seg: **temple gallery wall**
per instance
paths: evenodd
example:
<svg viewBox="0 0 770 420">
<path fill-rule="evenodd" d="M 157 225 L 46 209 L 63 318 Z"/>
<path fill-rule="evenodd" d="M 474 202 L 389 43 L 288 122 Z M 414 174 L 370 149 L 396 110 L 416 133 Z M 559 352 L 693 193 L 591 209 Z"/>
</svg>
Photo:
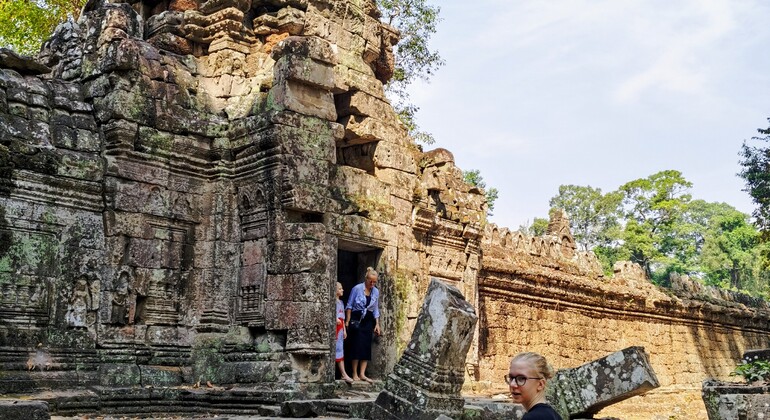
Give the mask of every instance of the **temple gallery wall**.
<svg viewBox="0 0 770 420">
<path fill-rule="evenodd" d="M 408 135 L 384 95 L 383 85 L 392 75 L 396 30 L 381 22 L 374 2 L 333 0 L 231 0 L 142 2 L 89 2 L 81 18 L 61 25 L 33 62 L 2 51 L 0 59 L 0 392 L 11 395 L 99 386 L 103 390 L 152 385 L 174 387 L 199 381 L 250 386 L 263 401 L 279 401 L 302 395 L 327 395 L 333 387 L 334 282 L 341 281 L 347 291 L 362 279 L 367 265 L 381 272 L 383 335 L 376 344 L 371 373 L 377 378 L 392 370 L 411 332 L 432 277 L 458 288 L 479 314 L 466 363 L 466 390 L 495 391 L 512 355 L 524 349 L 545 353 L 559 368 L 573 367 L 628 346 L 645 346 L 662 387 L 613 407 L 606 414 L 615 416 L 705 413 L 699 387 L 705 377 L 726 378 L 746 348 L 767 347 L 770 313 L 764 302 L 704 288 L 685 278 L 675 279 L 673 290 L 657 289 L 634 264 L 619 264 L 613 277 L 604 276 L 593 254 L 577 252 L 566 219 L 556 215 L 544 237 L 529 237 L 487 223 L 484 192 L 464 182 L 449 150 L 423 151 Z"/>
</svg>

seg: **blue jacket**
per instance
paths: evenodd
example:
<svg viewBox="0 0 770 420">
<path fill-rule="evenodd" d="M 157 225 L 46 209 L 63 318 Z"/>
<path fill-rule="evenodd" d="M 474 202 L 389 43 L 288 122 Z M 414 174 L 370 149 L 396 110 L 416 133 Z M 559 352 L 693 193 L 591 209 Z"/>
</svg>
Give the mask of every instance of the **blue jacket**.
<svg viewBox="0 0 770 420">
<path fill-rule="evenodd" d="M 364 294 L 365 284 L 362 282 L 352 288 L 346 307 L 346 310 L 359 311 L 363 311 L 362 317 L 366 315 L 370 310 L 375 318 L 379 318 L 380 315 L 378 302 L 379 300 L 379 291 L 376 286 L 371 289 L 371 299 L 369 305 L 366 307 L 366 295 Z"/>
</svg>

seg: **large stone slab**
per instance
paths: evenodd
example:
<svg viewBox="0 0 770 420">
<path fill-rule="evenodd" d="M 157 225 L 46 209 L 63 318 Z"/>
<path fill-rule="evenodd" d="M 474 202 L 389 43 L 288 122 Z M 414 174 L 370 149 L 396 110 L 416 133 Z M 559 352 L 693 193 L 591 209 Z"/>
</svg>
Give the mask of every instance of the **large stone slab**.
<svg viewBox="0 0 770 420">
<path fill-rule="evenodd" d="M 581 416 L 589 417 L 597 413 L 604 408 L 623 400 L 643 394 L 652 389 L 659 387 L 659 383 L 646 354 L 643 347 L 630 347 L 572 369 L 559 370 L 553 380 L 549 383 L 547 399 L 561 415 L 565 419 Z"/>
<path fill-rule="evenodd" d="M 430 284 L 410 342 L 401 358 L 386 381 L 385 387 L 376 400 L 369 418 L 376 420 L 411 419 L 432 420 L 441 415 L 458 418 L 463 414 L 464 399 L 459 395 L 464 381 L 464 369 L 466 356 L 471 344 L 474 328 L 478 318 L 473 308 L 464 298 L 458 289 L 433 278 Z"/>
</svg>

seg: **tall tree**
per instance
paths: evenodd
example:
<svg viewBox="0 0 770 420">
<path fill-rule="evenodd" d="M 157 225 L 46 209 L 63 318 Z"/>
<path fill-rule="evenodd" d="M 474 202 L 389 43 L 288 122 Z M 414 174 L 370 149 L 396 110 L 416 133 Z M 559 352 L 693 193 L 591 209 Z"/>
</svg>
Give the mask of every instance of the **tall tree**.
<svg viewBox="0 0 770 420">
<path fill-rule="evenodd" d="M 770 230 L 770 148 L 766 146 L 750 146 L 744 141 L 740 154 L 742 158 L 740 162 L 744 169 L 738 174 L 746 181 L 746 190 L 750 195 L 757 206 L 753 213 L 757 224 L 762 231 L 767 235 Z M 770 128 L 765 129 L 757 129 L 761 136 L 752 137 L 752 140 L 765 143 L 770 142 Z"/>
<path fill-rule="evenodd" d="M 561 185 L 557 196 L 552 197 L 549 203 L 552 208 L 562 208 L 569 217 L 573 235 L 577 244 L 585 251 L 592 249 L 597 246 L 607 246 L 617 238 L 619 210 L 623 195 L 619 192 L 602 193 L 601 189 L 588 186 Z"/>
<path fill-rule="evenodd" d="M 440 7 L 432 5 L 426 0 L 377 0 L 378 5 L 383 13 L 383 21 L 399 30 L 401 38 L 395 48 L 395 69 L 393 77 L 385 87 L 400 118 L 415 139 L 426 144 L 431 144 L 436 142 L 431 134 L 421 131 L 415 120 L 416 113 L 420 109 L 411 103 L 408 88 L 415 80 L 429 80 L 438 69 L 445 64 L 438 51 L 431 50 L 429 46 L 429 40 L 436 32 L 439 19 Z"/>
<path fill-rule="evenodd" d="M 632 261 L 640 264 L 652 279 L 660 282 L 666 279 L 671 271 L 687 272 L 694 252 L 683 233 L 683 214 L 691 198 L 687 192 L 692 184 L 683 177 L 680 171 L 664 170 L 648 177 L 628 182 L 618 189 L 625 195 L 623 201 L 627 222 L 622 236 L 623 242 L 622 248 Z"/>
<path fill-rule="evenodd" d="M 706 281 L 711 284 L 746 289 L 755 289 L 754 268 L 758 261 L 759 255 L 756 248 L 759 243 L 759 234 L 756 228 L 748 222 L 748 216 L 738 211 L 734 209 L 715 215 L 710 222 L 710 228 L 706 234 L 701 259 Z"/>
</svg>

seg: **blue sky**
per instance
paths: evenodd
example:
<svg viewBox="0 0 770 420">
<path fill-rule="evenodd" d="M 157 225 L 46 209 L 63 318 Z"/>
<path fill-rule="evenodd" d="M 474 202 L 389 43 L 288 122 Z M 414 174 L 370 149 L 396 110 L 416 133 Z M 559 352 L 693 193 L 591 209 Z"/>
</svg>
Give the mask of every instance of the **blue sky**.
<svg viewBox="0 0 770 420">
<path fill-rule="evenodd" d="M 417 122 L 438 140 L 429 148 L 442 147 L 452 151 L 461 169 L 479 169 L 487 184 L 500 190 L 492 222 L 513 228 L 548 214 L 548 202 L 562 184 L 589 185 L 609 192 L 626 182 L 667 169 L 679 170 L 693 185 L 693 198 L 728 203 L 749 214 L 754 207 L 739 176 L 739 152 L 742 142 L 757 134 L 756 128 L 767 128 L 770 108 L 770 2 L 749 0 L 480 0 L 473 1 L 437 0 L 443 19 L 431 44 L 447 61 L 429 83 L 417 83 L 411 88 L 413 102 L 421 108 Z"/>
</svg>

